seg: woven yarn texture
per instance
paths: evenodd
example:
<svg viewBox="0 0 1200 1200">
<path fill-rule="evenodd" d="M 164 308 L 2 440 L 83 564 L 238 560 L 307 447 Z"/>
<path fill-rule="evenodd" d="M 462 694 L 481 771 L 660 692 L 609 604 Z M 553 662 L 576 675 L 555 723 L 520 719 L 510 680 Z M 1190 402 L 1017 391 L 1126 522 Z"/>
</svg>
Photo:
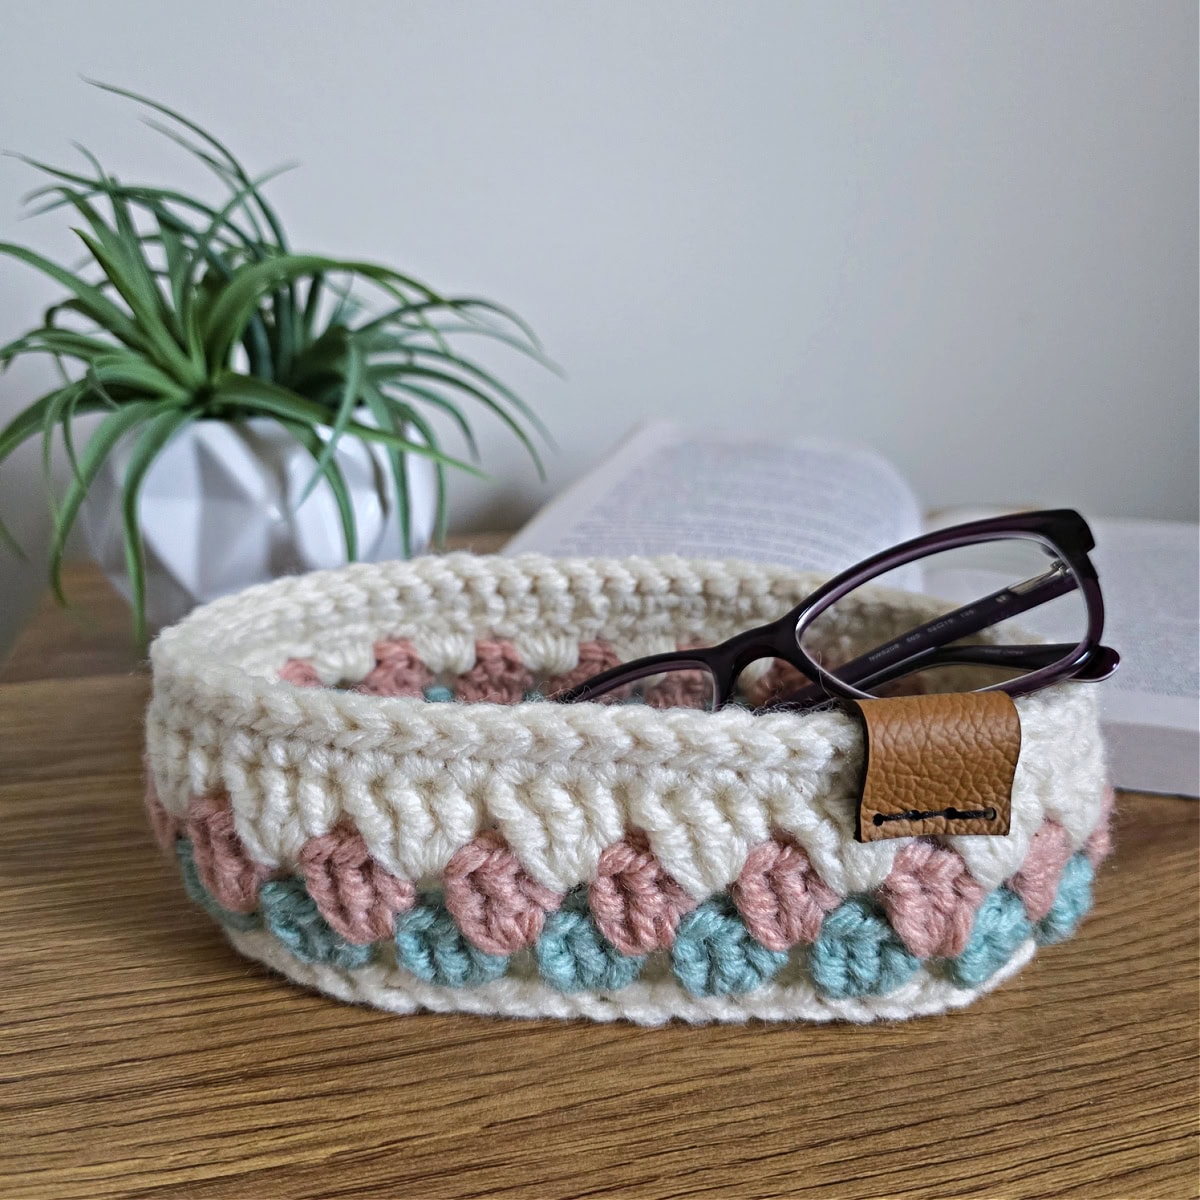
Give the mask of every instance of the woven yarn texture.
<svg viewBox="0 0 1200 1200">
<path fill-rule="evenodd" d="M 158 841 L 178 862 L 187 892 L 219 921 L 237 950 L 312 988 L 402 1013 L 423 1009 L 640 1021 L 899 1018 L 960 1007 L 1020 969 L 1037 947 L 1070 937 L 1090 906 L 1093 873 L 1108 851 L 1110 802 L 1093 685 L 1065 683 L 1017 701 L 1023 732 L 1008 836 L 904 838 L 861 845 L 853 837 L 864 746 L 857 722 L 836 709 L 757 715 L 735 704 L 715 714 L 688 707 L 687 688 L 650 685 L 632 703 L 557 705 L 540 698 L 619 662 L 658 651 L 717 641 L 786 613 L 822 579 L 780 568 L 727 561 L 455 556 L 349 567 L 279 580 L 203 607 L 153 643 L 153 692 L 147 716 L 147 810 Z M 879 589 L 840 609 L 821 631 L 830 653 L 848 657 L 946 609 L 929 598 Z M 782 669 L 766 661 L 745 674 L 747 694 L 775 686 Z"/>
</svg>

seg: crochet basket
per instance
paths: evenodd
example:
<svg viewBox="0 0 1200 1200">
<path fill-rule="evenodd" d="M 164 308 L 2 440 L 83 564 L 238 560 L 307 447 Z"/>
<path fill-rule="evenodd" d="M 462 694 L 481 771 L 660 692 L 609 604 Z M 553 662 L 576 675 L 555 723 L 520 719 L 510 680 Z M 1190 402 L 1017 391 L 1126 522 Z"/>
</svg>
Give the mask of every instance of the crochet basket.
<svg viewBox="0 0 1200 1200">
<path fill-rule="evenodd" d="M 838 710 L 757 715 L 736 705 L 716 713 L 644 703 L 559 705 L 538 695 L 638 655 L 725 638 L 786 612 L 821 579 L 764 565 L 679 559 L 563 559 L 445 555 L 289 577 L 210 604 L 161 634 L 152 647 L 153 691 L 147 717 L 147 810 L 160 844 L 178 860 L 187 892 L 221 924 L 234 947 L 296 981 L 340 998 L 405 1013 L 421 1009 L 635 1021 L 900 1018 L 960 1007 L 1013 974 L 1043 945 L 1069 937 L 1090 905 L 1093 870 L 1107 852 L 1109 807 L 1094 685 L 1066 683 L 1017 701 L 1023 729 L 1009 835 L 900 838 L 862 845 L 853 838 L 863 739 L 857 722 Z M 945 607 L 925 597 L 879 590 L 829 633 L 841 653 L 878 642 Z"/>
</svg>

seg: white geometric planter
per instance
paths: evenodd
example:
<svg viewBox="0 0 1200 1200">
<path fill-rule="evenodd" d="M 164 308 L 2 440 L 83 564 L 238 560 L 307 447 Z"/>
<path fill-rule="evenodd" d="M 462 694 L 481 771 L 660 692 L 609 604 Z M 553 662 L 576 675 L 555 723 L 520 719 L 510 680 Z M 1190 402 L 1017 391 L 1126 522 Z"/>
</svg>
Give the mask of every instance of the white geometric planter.
<svg viewBox="0 0 1200 1200">
<path fill-rule="evenodd" d="M 337 566 L 347 561 L 337 506 L 328 483 L 322 480 L 297 509 L 315 463 L 308 451 L 270 419 L 256 418 L 238 424 L 209 420 L 194 423 L 167 446 L 148 472 L 141 491 L 139 510 L 145 552 L 147 622 L 152 629 L 174 623 L 197 605 L 278 576 Z M 358 533 L 358 558 L 366 562 L 403 558 L 394 480 L 383 449 L 346 435 L 335 453 L 351 496 Z M 81 520 L 89 549 L 117 590 L 129 600 L 120 501 L 133 442 L 126 440 L 110 455 L 81 509 Z M 413 454 L 407 458 L 413 553 L 427 546 L 435 518 L 436 496 L 433 466 L 428 459 Z"/>
</svg>

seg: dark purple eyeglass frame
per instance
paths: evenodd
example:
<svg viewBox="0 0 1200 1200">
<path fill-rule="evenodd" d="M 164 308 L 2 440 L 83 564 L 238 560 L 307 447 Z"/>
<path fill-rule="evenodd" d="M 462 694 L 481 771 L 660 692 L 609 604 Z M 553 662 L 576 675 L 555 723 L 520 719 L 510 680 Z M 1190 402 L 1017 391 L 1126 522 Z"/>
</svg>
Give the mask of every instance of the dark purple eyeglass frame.
<svg viewBox="0 0 1200 1200">
<path fill-rule="evenodd" d="M 1094 681 L 1109 677 L 1120 663 L 1117 652 L 1100 644 L 1105 613 L 1097 573 L 1088 555 L 1096 543 L 1085 519 L 1072 509 L 1017 513 L 963 524 L 917 537 L 868 558 L 825 583 L 777 621 L 739 634 L 715 646 L 653 655 L 612 668 L 550 699 L 571 703 L 596 700 L 614 690 L 666 670 L 707 669 L 714 681 L 713 708 L 723 707 L 734 693 L 737 678 L 748 665 L 765 657 L 786 660 L 812 682 L 808 686 L 769 703 L 766 708 L 798 711 L 835 699 L 869 699 L 873 693 L 863 690 L 936 665 L 969 663 L 1024 669 L 1026 675 L 981 689 L 1021 696 L 1066 679 Z M 833 604 L 858 587 L 894 569 L 934 553 L 984 542 L 1016 538 L 1040 542 L 1054 561 L 1043 576 L 1008 587 L 945 613 L 829 672 L 802 649 L 801 640 L 806 628 Z M 1087 611 L 1087 632 L 1079 643 L 955 646 L 948 644 L 1079 588 Z"/>
</svg>

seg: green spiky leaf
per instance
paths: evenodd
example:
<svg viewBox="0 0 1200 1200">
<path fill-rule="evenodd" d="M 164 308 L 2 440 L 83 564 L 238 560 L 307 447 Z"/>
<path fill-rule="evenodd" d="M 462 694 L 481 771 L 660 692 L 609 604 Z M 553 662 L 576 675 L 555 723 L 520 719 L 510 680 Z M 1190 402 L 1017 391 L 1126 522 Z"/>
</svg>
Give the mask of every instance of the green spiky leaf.
<svg viewBox="0 0 1200 1200">
<path fill-rule="evenodd" d="M 127 573 L 129 578 L 134 619 L 134 642 L 140 648 L 144 648 L 146 640 L 145 597 L 145 567 L 139 521 L 138 508 L 142 484 L 158 456 L 170 440 L 196 419 L 194 414 L 179 409 L 160 412 L 149 420 L 135 443 L 123 481 L 122 506 L 123 537 Z"/>
<path fill-rule="evenodd" d="M 59 604 L 66 605 L 66 598 L 62 588 L 61 569 L 67 541 L 86 495 L 106 460 L 123 436 L 158 413 L 157 405 L 150 400 L 127 405 L 105 416 L 80 455 L 78 474 L 69 481 L 61 507 L 54 515 L 54 526 L 50 554 L 50 583 Z"/>
</svg>

